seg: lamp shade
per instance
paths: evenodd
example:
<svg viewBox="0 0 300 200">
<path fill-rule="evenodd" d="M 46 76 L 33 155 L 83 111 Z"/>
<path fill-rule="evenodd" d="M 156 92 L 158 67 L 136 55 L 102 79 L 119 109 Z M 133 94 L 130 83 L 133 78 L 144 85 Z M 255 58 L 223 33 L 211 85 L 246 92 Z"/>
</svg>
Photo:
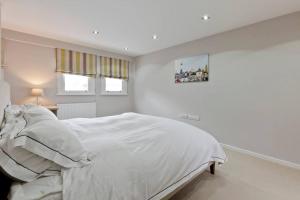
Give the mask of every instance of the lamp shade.
<svg viewBox="0 0 300 200">
<path fill-rule="evenodd" d="M 42 96 L 43 94 L 43 89 L 37 88 L 33 88 L 31 91 L 31 95 L 34 96 Z"/>
</svg>

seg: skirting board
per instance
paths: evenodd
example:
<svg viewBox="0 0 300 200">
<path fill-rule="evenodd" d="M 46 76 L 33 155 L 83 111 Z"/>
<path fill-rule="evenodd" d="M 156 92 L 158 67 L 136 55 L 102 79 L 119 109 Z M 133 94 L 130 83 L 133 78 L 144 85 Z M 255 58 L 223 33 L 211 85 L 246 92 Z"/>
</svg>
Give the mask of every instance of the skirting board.
<svg viewBox="0 0 300 200">
<path fill-rule="evenodd" d="M 281 165 L 292 168 L 299 170 L 300 170 L 300 164 L 295 163 L 283 160 L 269 156 L 261 154 L 247 150 L 236 147 L 230 145 L 224 144 L 221 145 L 226 149 L 227 149 L 238 152 L 244 154 L 246 154 L 250 156 L 258 158 L 275 163 Z"/>
</svg>

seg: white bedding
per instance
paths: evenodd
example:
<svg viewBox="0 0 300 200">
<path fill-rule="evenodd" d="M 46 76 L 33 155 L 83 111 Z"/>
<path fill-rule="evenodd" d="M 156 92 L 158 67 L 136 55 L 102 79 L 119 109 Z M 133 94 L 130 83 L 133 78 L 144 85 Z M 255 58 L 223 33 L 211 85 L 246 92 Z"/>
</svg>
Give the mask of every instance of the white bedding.
<svg viewBox="0 0 300 200">
<path fill-rule="evenodd" d="M 151 200 L 160 199 L 174 190 L 193 176 L 207 168 L 212 161 L 223 163 L 226 158 L 222 148 L 216 140 L 209 134 L 197 128 L 184 123 L 168 119 L 131 113 L 126 113 L 121 115 L 108 117 L 89 119 L 74 119 L 62 121 L 78 134 L 85 148 L 91 152 L 94 156 L 90 165 L 79 168 L 63 169 L 63 200 Z"/>
<path fill-rule="evenodd" d="M 43 177 L 28 183 L 16 183 L 12 185 L 9 197 L 10 200 L 38 200 L 36 199 L 43 200 L 62 200 L 62 180 L 61 176 L 51 176 L 49 177 Z"/>
</svg>

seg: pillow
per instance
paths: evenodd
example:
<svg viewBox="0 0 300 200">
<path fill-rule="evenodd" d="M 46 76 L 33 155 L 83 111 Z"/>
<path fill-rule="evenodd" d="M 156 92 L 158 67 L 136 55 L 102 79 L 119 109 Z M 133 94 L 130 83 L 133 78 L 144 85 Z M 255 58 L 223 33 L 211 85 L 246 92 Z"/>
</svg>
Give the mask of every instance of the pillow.
<svg viewBox="0 0 300 200">
<path fill-rule="evenodd" d="M 5 109 L 5 118 L 9 120 L 10 120 L 15 117 L 20 115 L 22 111 L 24 108 L 24 106 L 22 105 L 9 105 L 11 106 L 7 106 Z"/>
<path fill-rule="evenodd" d="M 25 119 L 29 125 L 45 120 L 58 120 L 56 116 L 51 111 L 46 108 L 41 106 L 33 105 L 27 104 L 29 105 L 24 105 L 24 110 L 23 108 L 24 116 Z"/>
<path fill-rule="evenodd" d="M 21 132 L 15 136 L 13 143 L 14 147 L 15 146 L 21 147 L 29 151 L 42 157 L 52 161 L 63 167 L 67 168 L 76 167 L 80 167 L 85 165 L 89 163 L 88 154 L 84 148 L 75 134 L 59 120 L 44 120 L 33 124 L 27 127 Z"/>
<path fill-rule="evenodd" d="M 33 180 L 41 176 L 49 176 L 54 175 L 60 172 L 60 167 L 51 161 L 30 152 L 20 147 L 14 147 L 12 144 L 14 137 L 20 133 L 27 125 L 27 123 L 24 117 L 24 110 L 33 106 L 25 106 L 14 105 L 8 106 L 5 110 L 5 123 L 3 128 L 0 133 L 0 168 L 6 172 L 9 176 L 17 180 L 22 181 L 28 182 Z"/>
<path fill-rule="evenodd" d="M 24 129 L 27 123 L 25 119 L 24 118 L 22 111 L 22 106 L 18 106 L 14 105 L 12 106 L 8 106 L 5 110 L 5 122 L 3 127 L 1 130 L 0 134 L 0 138 L 5 137 L 3 136 L 9 135 L 12 137 L 13 137 L 18 133 Z"/>
<path fill-rule="evenodd" d="M 0 167 L 10 176 L 18 181 L 22 181 L 29 182 L 34 180 L 41 176 L 45 176 L 45 172 L 47 175 L 47 169 L 53 167 L 54 163 L 44 158 L 30 152 L 20 147 L 15 147 L 11 144 L 11 140 L 7 137 L 0 140 Z"/>
</svg>

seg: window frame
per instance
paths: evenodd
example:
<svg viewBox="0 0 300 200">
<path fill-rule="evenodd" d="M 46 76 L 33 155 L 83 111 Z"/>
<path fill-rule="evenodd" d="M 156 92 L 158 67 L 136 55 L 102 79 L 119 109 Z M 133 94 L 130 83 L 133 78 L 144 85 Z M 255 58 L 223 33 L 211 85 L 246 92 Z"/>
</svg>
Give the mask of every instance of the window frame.
<svg viewBox="0 0 300 200">
<path fill-rule="evenodd" d="M 88 85 L 89 89 L 88 91 L 66 91 L 65 88 L 64 73 L 58 73 L 57 76 L 57 95 L 60 96 L 77 96 L 75 95 L 82 96 L 86 96 L 91 95 L 89 96 L 96 95 L 96 79 L 93 77 L 89 77 L 89 81 Z"/>
<path fill-rule="evenodd" d="M 114 96 L 124 96 L 128 95 L 128 80 L 122 79 L 122 91 L 107 91 L 105 90 L 106 86 L 106 83 L 105 78 L 110 78 L 108 77 L 103 77 L 99 78 L 101 79 L 101 95 Z"/>
</svg>

